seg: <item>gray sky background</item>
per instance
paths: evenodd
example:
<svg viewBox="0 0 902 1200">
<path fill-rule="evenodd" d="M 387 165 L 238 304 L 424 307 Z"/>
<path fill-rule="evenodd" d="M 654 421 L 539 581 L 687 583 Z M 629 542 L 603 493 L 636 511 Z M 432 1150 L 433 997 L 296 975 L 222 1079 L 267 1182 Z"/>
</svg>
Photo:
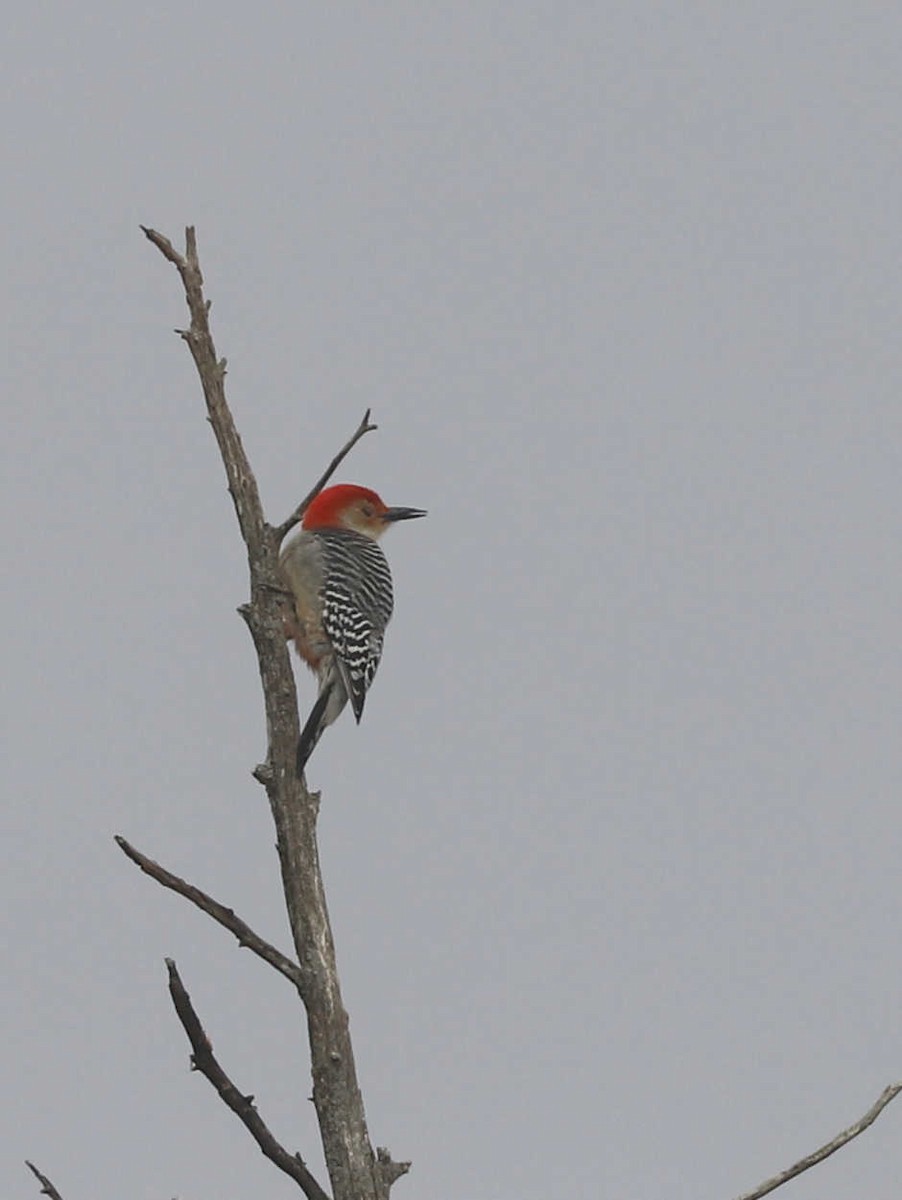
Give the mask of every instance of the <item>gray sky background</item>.
<svg viewBox="0 0 902 1200">
<path fill-rule="evenodd" d="M 885 5 L 459 5 L 18 5 L 3 37 L 4 510 L 5 572 L 2 631 L 8 712 L 3 845 L 5 1092 L 0 1193 L 36 1196 L 21 1159 L 31 1156 L 70 1199 L 194 1200 L 296 1195 L 187 1063 L 188 1047 L 166 995 L 163 955 L 174 955 L 222 1061 L 284 1142 L 319 1165 L 303 1026 L 289 987 L 211 923 L 137 873 L 111 843 L 116 832 L 232 906 L 260 932 L 288 950 L 268 806 L 249 773 L 265 748 L 252 644 L 234 610 L 247 597 L 243 552 L 190 356 L 171 331 L 186 319 L 177 277 L 137 230 L 143 221 L 175 237 L 196 222 L 219 351 L 230 359 L 229 394 L 272 520 L 283 518 L 371 404 L 379 425 L 341 474 L 431 514 L 388 539 L 398 607 L 362 727 L 345 718 L 324 739 L 309 772 L 323 792 L 320 847 L 372 1138 L 415 1165 L 397 1200 L 577 1198 L 728 1198 L 804 1154 L 858 1116 L 902 1070 L 900 479 L 902 464 L 902 14 Z M 902 1108 L 892 1108 L 852 1147 L 784 1192 L 796 1200 L 895 1199 L 902 1176 Z"/>
</svg>

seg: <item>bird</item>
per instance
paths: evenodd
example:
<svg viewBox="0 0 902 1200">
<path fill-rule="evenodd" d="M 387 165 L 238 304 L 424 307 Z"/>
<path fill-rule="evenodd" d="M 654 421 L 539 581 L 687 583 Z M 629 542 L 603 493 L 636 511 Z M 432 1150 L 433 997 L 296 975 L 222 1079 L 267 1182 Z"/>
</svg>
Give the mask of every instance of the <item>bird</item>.
<svg viewBox="0 0 902 1200">
<path fill-rule="evenodd" d="M 338 718 L 349 700 L 357 723 L 361 720 L 366 696 L 381 660 L 385 631 L 393 611 L 392 575 L 378 540 L 392 523 L 426 516 L 425 510 L 407 507 L 388 507 L 374 490 L 355 484 L 337 484 L 324 489 L 312 500 L 303 515 L 300 531 L 290 538 L 280 554 L 280 572 L 292 600 L 285 617 L 286 637 L 293 642 L 299 656 L 318 677 L 319 694 L 301 733 L 297 750 L 297 772 L 300 777 L 324 730 Z"/>
</svg>

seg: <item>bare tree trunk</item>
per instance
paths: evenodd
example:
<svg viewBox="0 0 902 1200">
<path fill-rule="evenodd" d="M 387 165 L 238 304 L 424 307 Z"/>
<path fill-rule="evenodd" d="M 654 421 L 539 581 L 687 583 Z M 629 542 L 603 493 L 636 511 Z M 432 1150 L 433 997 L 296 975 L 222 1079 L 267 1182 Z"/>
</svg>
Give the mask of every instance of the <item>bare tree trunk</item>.
<svg viewBox="0 0 902 1200">
<path fill-rule="evenodd" d="M 294 767 L 299 731 L 297 701 L 282 620 L 285 591 L 277 568 L 281 541 L 359 438 L 372 429 L 367 412 L 357 431 L 294 513 L 277 527 L 266 522 L 257 486 L 225 397 L 226 361 L 218 359 L 208 323 L 209 303 L 205 298 L 194 229 L 187 228 L 185 254 L 177 252 L 168 239 L 148 228 L 144 234 L 179 271 L 190 314 L 190 327 L 179 332 L 191 351 L 199 374 L 210 422 L 218 443 L 247 554 L 250 578 L 250 602 L 239 609 L 250 630 L 257 653 L 264 697 L 268 742 L 267 757 L 253 772 L 266 789 L 275 826 L 282 882 L 296 955 L 292 977 L 305 1008 L 313 1078 L 313 1096 L 334 1200 L 386 1200 L 392 1183 L 410 1167 L 408 1163 L 395 1163 L 386 1151 L 374 1152 L 370 1141 L 353 1056 L 347 1012 L 343 1008 L 316 841 L 319 794 L 310 793 Z M 174 965 L 170 964 L 170 988 L 182 986 Z M 194 1064 L 204 1070 L 195 1045 Z"/>
</svg>

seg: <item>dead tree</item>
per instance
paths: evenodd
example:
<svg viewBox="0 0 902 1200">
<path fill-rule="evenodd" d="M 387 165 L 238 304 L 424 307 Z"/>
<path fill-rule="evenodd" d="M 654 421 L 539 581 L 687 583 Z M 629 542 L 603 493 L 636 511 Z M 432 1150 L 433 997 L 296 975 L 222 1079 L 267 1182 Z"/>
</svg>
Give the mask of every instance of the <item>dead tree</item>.
<svg viewBox="0 0 902 1200">
<path fill-rule="evenodd" d="M 276 831 L 278 858 L 296 958 L 288 957 L 253 931 L 234 911 L 161 866 L 117 835 L 116 842 L 131 861 L 160 884 L 178 893 L 210 916 L 294 986 L 305 1010 L 310 1048 L 314 1101 L 333 1200 L 386 1200 L 394 1182 L 409 1170 L 409 1162 L 395 1162 L 386 1149 L 371 1147 L 353 1056 L 347 1016 L 342 1003 L 315 836 L 320 794 L 309 792 L 294 766 L 299 733 L 297 701 L 282 620 L 285 592 L 277 569 L 281 543 L 351 449 L 373 426 L 368 410 L 356 431 L 291 515 L 275 527 L 265 520 L 257 486 L 225 397 L 226 361 L 217 357 L 209 326 L 209 302 L 205 298 L 193 226 L 187 229 L 184 255 L 157 231 L 142 227 L 145 234 L 181 276 L 190 315 L 190 327 L 178 331 L 194 357 L 247 553 L 250 578 L 250 601 L 239 609 L 250 631 L 258 657 L 265 706 L 268 744 L 266 759 L 252 773 L 266 790 Z M 237 1087 L 218 1061 L 174 962 L 166 959 L 170 996 L 191 1045 L 191 1066 L 205 1076 L 256 1141 L 265 1156 L 296 1182 L 309 1200 L 330 1200 L 330 1195 L 309 1171 L 301 1155 L 282 1147 L 262 1119 L 252 1097 Z M 758 1200 L 816 1165 L 866 1130 L 902 1089 L 899 1083 L 888 1086 L 865 1115 L 817 1150 L 736 1199 Z M 44 1195 L 53 1200 L 62 1198 L 50 1180 L 28 1161 Z"/>
<path fill-rule="evenodd" d="M 280 544 L 353 446 L 373 428 L 368 411 L 352 436 L 297 508 L 277 526 L 266 521 L 256 482 L 225 397 L 226 362 L 217 356 L 209 325 L 209 302 L 205 298 L 194 229 L 187 228 L 185 253 L 179 253 L 165 236 L 145 227 L 144 234 L 179 272 L 190 314 L 189 328 L 178 331 L 190 350 L 200 378 L 210 422 L 219 447 L 246 552 L 250 579 L 250 601 L 240 609 L 256 648 L 263 690 L 268 744 L 266 758 L 252 773 L 266 790 L 275 827 L 278 858 L 295 955 L 291 960 L 255 933 L 229 909 L 144 856 L 120 837 L 117 842 L 130 859 L 163 885 L 175 890 L 215 919 L 294 985 L 305 1010 L 311 1057 L 313 1097 L 333 1200 L 387 1200 L 391 1186 L 411 1165 L 393 1160 L 386 1149 L 374 1150 L 369 1137 L 353 1055 L 347 1014 L 342 1002 L 316 841 L 319 794 L 310 792 L 294 767 L 299 734 L 297 699 L 282 620 L 285 592 L 278 570 Z M 315 1180 L 300 1155 L 281 1146 L 264 1123 L 252 1099 L 240 1091 L 219 1064 L 173 961 L 168 960 L 169 988 L 175 1009 L 191 1044 L 192 1065 L 206 1077 L 255 1138 L 264 1154 L 297 1182 L 309 1200 L 329 1200 L 326 1190 Z"/>
</svg>

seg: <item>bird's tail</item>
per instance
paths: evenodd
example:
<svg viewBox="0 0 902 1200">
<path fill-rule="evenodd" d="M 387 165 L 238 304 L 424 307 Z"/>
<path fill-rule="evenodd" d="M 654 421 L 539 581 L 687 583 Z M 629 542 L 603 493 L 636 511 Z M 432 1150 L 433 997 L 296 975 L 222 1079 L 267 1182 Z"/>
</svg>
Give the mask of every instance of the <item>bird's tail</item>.
<svg viewBox="0 0 902 1200">
<path fill-rule="evenodd" d="M 298 776 L 302 775 L 306 766 L 307 762 L 329 722 L 326 718 L 326 712 L 332 692 L 332 686 L 327 686 L 320 692 L 303 728 L 298 741 L 296 762 Z"/>
</svg>

